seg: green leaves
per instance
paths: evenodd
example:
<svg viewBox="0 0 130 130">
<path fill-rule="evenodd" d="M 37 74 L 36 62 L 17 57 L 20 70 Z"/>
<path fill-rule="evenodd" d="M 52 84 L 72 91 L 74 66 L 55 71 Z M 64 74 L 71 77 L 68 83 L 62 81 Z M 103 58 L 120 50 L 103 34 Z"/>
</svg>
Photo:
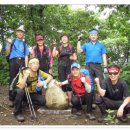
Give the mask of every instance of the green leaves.
<svg viewBox="0 0 130 130">
<path fill-rule="evenodd" d="M 106 110 L 106 111 L 108 114 L 106 118 L 104 119 L 104 123 L 108 125 L 109 124 L 116 124 L 114 125 L 118 124 L 118 120 L 115 115 L 115 111 L 110 109 Z"/>
</svg>

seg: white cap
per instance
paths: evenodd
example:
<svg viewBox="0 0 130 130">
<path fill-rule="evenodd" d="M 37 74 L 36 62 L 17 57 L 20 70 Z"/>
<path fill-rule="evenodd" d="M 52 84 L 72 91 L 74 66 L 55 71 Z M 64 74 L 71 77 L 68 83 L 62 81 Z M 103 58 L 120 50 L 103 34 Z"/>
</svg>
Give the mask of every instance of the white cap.
<svg viewBox="0 0 130 130">
<path fill-rule="evenodd" d="M 24 25 L 19 26 L 16 30 L 17 31 L 21 31 L 25 32 Z"/>
</svg>

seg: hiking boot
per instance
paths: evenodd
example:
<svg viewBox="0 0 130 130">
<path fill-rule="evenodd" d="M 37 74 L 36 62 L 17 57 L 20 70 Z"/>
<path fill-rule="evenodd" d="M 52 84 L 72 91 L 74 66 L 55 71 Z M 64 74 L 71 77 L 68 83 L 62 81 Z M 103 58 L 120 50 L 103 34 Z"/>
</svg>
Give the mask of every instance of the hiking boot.
<svg viewBox="0 0 130 130">
<path fill-rule="evenodd" d="M 125 116 L 119 117 L 117 118 L 122 122 L 127 122 L 128 120 L 126 114 Z"/>
<path fill-rule="evenodd" d="M 105 115 L 100 115 L 102 116 L 98 118 L 98 122 L 102 123 L 107 116 L 107 114 L 103 114 Z"/>
<path fill-rule="evenodd" d="M 78 110 L 75 114 L 75 115 L 79 116 L 83 115 L 82 114 L 81 110 Z"/>
<path fill-rule="evenodd" d="M 23 122 L 25 120 L 24 116 L 20 114 L 16 115 L 15 114 L 15 118 L 18 120 L 16 121 Z"/>
<path fill-rule="evenodd" d="M 9 107 L 14 107 L 14 102 L 10 100 L 9 101 L 8 103 Z"/>
<path fill-rule="evenodd" d="M 86 117 L 90 119 L 91 120 L 95 120 L 97 118 L 91 113 L 86 113 Z"/>
</svg>

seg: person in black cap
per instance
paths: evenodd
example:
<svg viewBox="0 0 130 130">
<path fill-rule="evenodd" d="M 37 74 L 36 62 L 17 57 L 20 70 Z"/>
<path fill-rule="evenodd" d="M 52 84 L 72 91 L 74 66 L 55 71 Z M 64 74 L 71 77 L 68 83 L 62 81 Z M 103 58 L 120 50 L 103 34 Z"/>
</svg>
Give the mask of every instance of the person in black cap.
<svg viewBox="0 0 130 130">
<path fill-rule="evenodd" d="M 100 86 L 99 78 L 95 78 L 95 81 L 97 85 L 97 90 L 99 94 L 100 95 L 96 97 L 96 103 L 100 109 L 102 115 L 101 116 L 98 120 L 100 122 L 102 122 L 107 115 L 106 110 L 107 109 L 111 109 L 118 110 L 117 115 L 122 122 L 126 122 L 127 120 L 127 118 L 126 113 L 127 115 L 130 111 L 130 103 L 128 103 L 128 98 L 125 102 L 124 99 L 130 96 L 129 94 L 128 87 L 128 86 L 125 81 L 120 78 L 120 68 L 116 65 L 111 65 L 107 68 L 108 71 L 108 75 L 109 77 L 103 80 L 103 81 Z M 122 113 L 123 111 L 123 115 Z"/>
</svg>

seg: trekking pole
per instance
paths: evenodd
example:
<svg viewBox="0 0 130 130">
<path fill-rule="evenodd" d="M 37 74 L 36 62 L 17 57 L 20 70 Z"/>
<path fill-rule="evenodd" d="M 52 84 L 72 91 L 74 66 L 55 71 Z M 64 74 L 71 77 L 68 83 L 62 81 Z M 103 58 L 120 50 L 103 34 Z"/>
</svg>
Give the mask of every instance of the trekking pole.
<svg viewBox="0 0 130 130">
<path fill-rule="evenodd" d="M 31 120 L 33 117 L 31 106 L 29 101 L 29 97 L 28 96 L 26 87 L 25 86 L 25 91 L 27 99 L 27 101 L 29 106 L 29 110 L 31 115 Z"/>
<path fill-rule="evenodd" d="M 31 114 L 31 119 L 33 119 L 33 116 L 37 121 L 37 117 L 34 109 L 30 95 L 27 87 L 25 87 L 25 91 L 27 99 L 29 105 L 29 109 Z"/>
</svg>

